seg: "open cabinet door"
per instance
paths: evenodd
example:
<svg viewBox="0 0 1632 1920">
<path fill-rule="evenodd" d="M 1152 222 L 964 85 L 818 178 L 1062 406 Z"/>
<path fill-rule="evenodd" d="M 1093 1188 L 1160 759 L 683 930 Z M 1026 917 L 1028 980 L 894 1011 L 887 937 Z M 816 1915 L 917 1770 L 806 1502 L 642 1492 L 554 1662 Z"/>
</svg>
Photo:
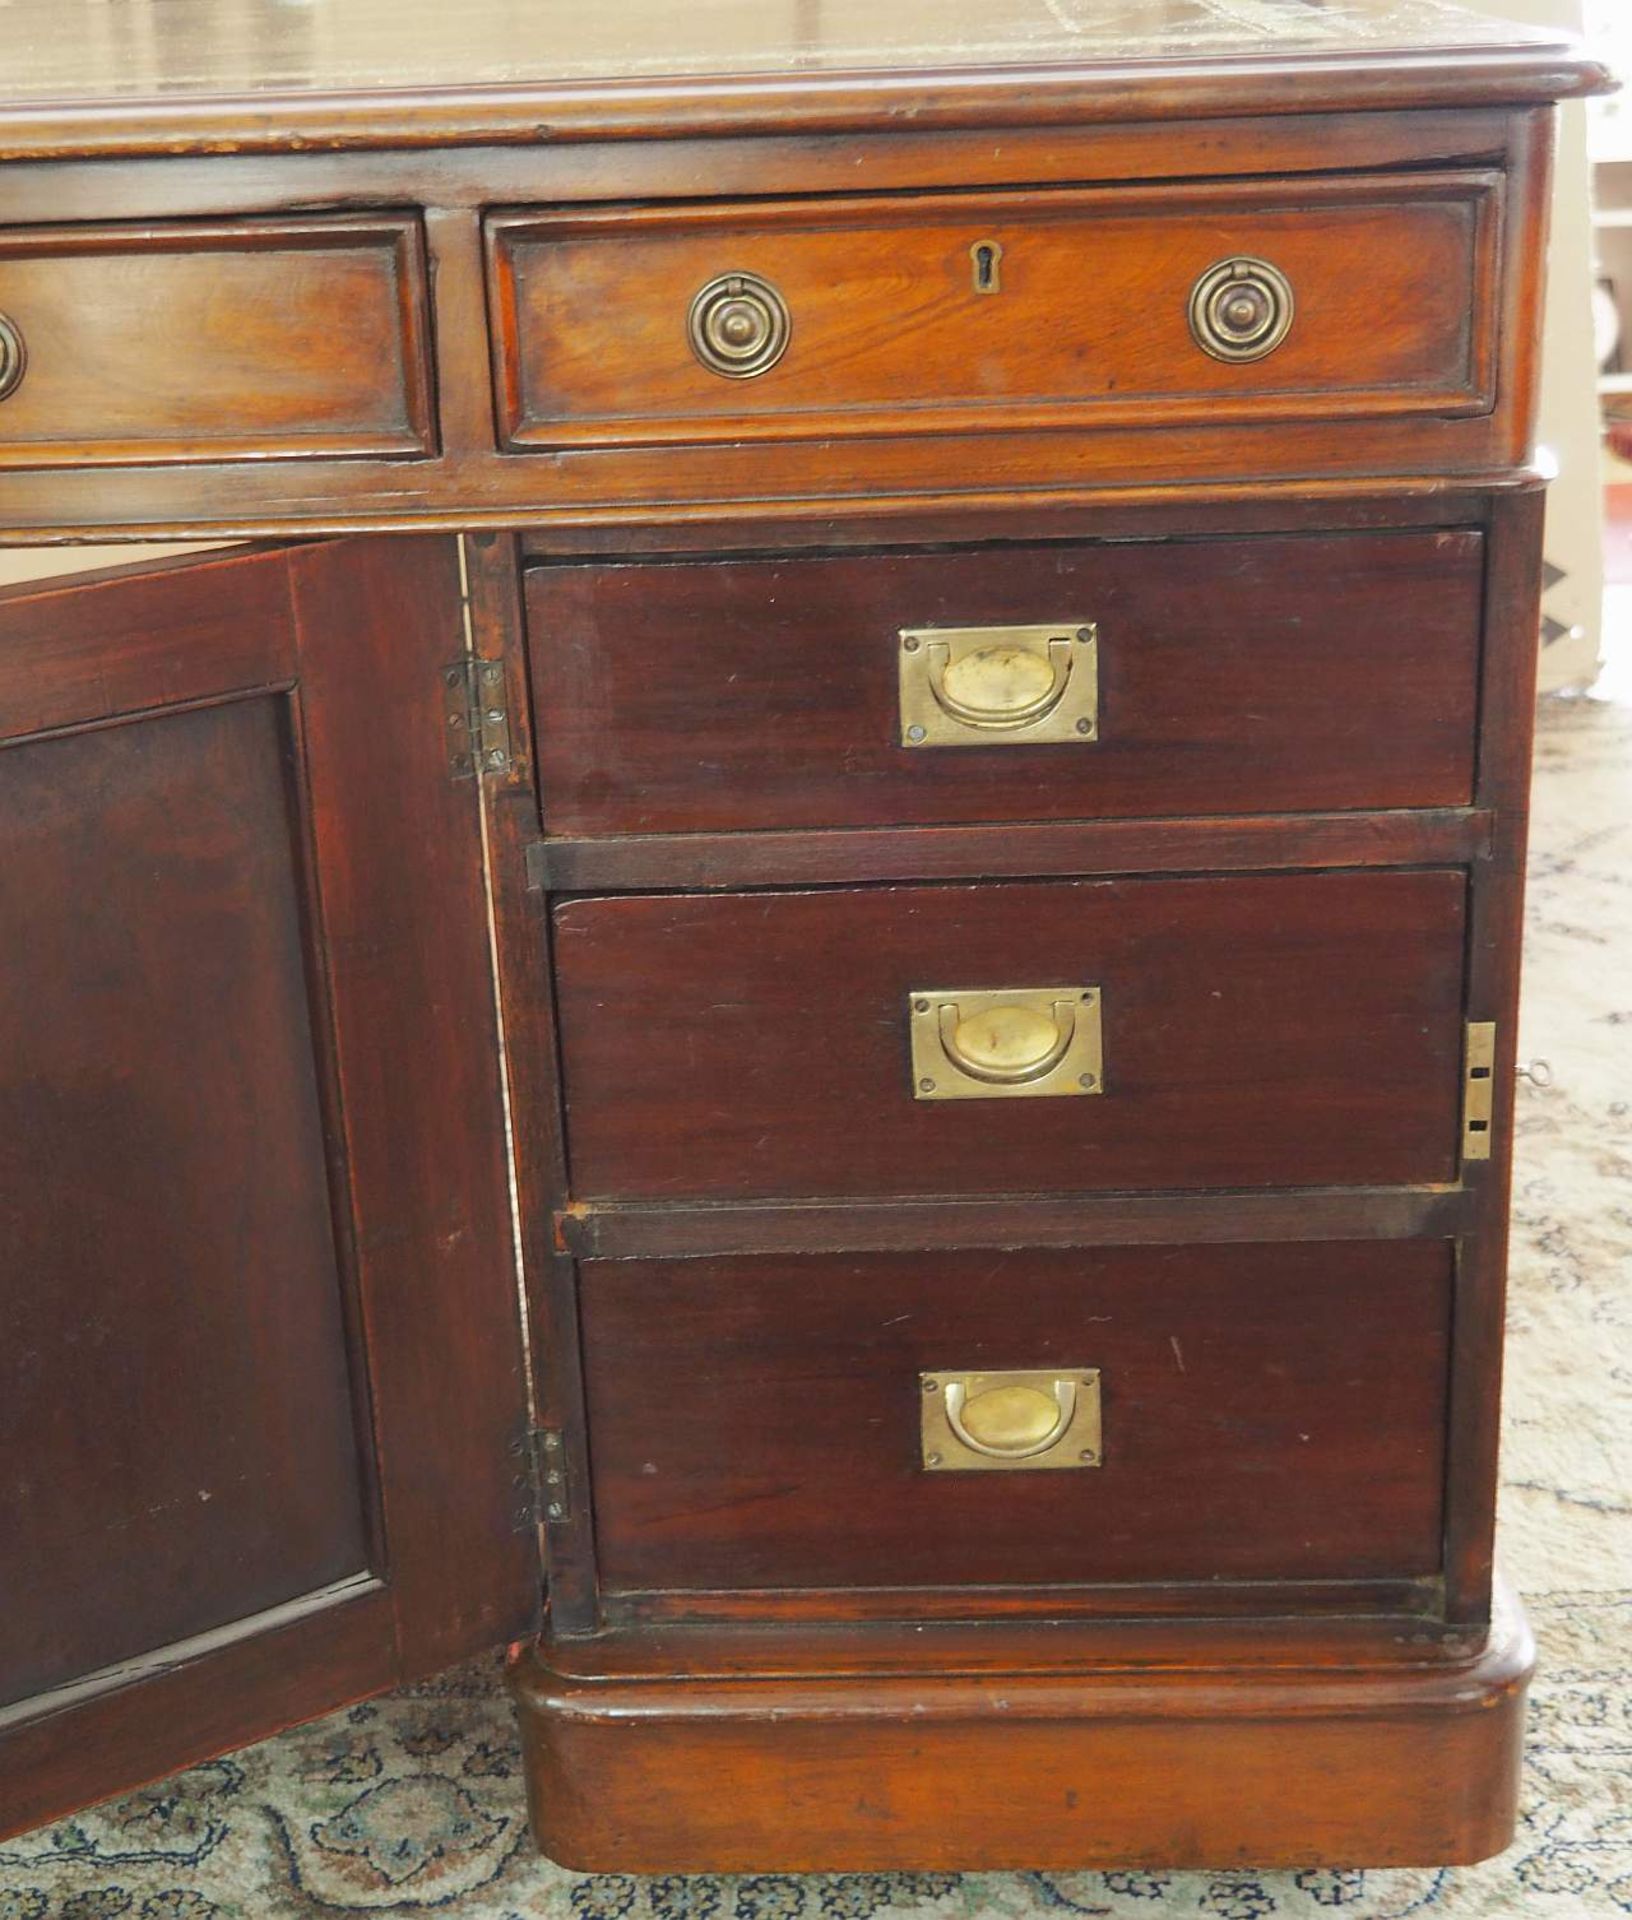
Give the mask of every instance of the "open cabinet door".
<svg viewBox="0 0 1632 1920">
<path fill-rule="evenodd" d="M 522 1460 L 527 1426 L 476 786 L 450 774 L 442 673 L 462 652 L 457 544 L 448 539 L 396 537 L 231 554 L 0 593 L 0 1833 L 13 1832 L 518 1635 L 535 1624 L 539 1565 Z"/>
</svg>

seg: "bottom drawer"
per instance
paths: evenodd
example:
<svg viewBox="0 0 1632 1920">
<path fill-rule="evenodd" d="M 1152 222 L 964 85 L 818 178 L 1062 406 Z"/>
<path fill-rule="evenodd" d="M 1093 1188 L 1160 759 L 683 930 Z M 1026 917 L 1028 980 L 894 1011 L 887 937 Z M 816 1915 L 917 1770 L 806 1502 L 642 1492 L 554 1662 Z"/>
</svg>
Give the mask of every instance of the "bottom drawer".
<svg viewBox="0 0 1632 1920">
<path fill-rule="evenodd" d="M 1453 1249 L 1438 1241 L 585 1263 L 582 1292 L 595 1520 L 603 1589 L 616 1592 L 921 1586 L 940 1588 L 1150 1582 L 1402 1580 L 1439 1569 Z M 1085 1398 L 1070 1408 L 1072 1450 L 1098 1456 L 1063 1468 L 1046 1453 L 976 1471 L 926 1463 L 925 1401 L 968 1376 L 1014 1369 L 1075 1383 Z M 1007 1446 L 1024 1440 L 1036 1396 L 978 1403 L 983 1383 L 971 1381 L 960 1414 L 964 1431 Z M 1086 1381 L 1097 1373 L 1101 1434 L 1093 1442 Z"/>
</svg>

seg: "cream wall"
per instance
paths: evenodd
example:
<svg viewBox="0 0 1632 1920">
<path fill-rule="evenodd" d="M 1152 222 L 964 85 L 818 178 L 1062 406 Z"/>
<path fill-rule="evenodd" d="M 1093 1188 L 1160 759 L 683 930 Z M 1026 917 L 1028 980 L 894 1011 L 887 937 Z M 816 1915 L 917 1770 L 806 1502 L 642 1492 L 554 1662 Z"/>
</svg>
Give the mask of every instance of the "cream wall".
<svg viewBox="0 0 1632 1920">
<path fill-rule="evenodd" d="M 0 548 L 0 588 L 23 581 L 207 550 L 203 544 L 195 543 L 164 545 L 132 544 L 42 548 Z"/>
</svg>

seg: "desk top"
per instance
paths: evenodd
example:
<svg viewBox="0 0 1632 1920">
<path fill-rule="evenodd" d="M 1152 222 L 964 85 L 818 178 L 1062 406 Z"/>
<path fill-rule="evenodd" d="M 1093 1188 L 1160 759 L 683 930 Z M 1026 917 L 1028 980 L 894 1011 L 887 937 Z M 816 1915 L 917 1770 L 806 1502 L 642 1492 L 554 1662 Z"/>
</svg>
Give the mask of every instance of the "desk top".
<svg viewBox="0 0 1632 1920">
<path fill-rule="evenodd" d="M 532 141 L 685 132 L 1076 121 L 1549 99 L 1599 89 L 1605 76 L 1572 42 L 1519 29 L 1441 0 L 456 0 L 0 0 L 0 155 L 432 145 L 471 140 Z"/>
</svg>

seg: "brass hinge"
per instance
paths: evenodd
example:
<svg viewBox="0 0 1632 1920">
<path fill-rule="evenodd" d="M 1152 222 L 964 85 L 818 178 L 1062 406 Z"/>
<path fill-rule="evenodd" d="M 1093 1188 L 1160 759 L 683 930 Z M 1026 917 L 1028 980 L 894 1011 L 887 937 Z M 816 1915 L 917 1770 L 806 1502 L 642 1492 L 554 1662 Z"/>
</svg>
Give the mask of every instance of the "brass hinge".
<svg viewBox="0 0 1632 1920">
<path fill-rule="evenodd" d="M 1494 1078 L 1497 1027 L 1495 1022 L 1468 1022 L 1465 1031 L 1462 1138 L 1462 1156 L 1465 1161 L 1490 1160 L 1494 1102 Z"/>
<path fill-rule="evenodd" d="M 454 779 L 506 773 L 511 766 L 511 747 L 503 662 L 483 660 L 467 654 L 445 665 L 441 671 L 449 770 Z"/>
<path fill-rule="evenodd" d="M 517 1516 L 518 1531 L 526 1531 L 537 1526 L 561 1524 L 570 1517 L 567 1492 L 563 1437 L 558 1429 L 530 1426 L 515 1451 L 526 1456 L 526 1474 L 517 1476 L 518 1487 L 524 1486 L 531 1499 L 519 1509 Z"/>
</svg>

